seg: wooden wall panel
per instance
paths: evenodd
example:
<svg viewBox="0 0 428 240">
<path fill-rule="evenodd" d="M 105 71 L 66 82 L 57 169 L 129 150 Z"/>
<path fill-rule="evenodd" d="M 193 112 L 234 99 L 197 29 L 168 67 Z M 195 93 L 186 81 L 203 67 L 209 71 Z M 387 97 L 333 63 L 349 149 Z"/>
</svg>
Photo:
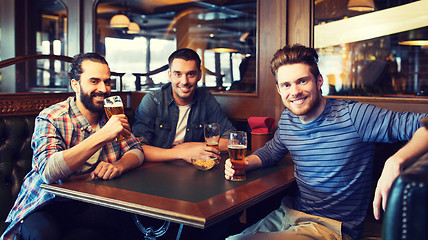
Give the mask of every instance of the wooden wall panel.
<svg viewBox="0 0 428 240">
<path fill-rule="evenodd" d="M 299 43 L 306 46 L 312 46 L 313 44 L 312 38 L 313 34 L 312 25 L 313 17 L 312 10 L 312 0 L 289 0 L 288 24 L 287 23 L 288 29 L 288 44 Z"/>
</svg>

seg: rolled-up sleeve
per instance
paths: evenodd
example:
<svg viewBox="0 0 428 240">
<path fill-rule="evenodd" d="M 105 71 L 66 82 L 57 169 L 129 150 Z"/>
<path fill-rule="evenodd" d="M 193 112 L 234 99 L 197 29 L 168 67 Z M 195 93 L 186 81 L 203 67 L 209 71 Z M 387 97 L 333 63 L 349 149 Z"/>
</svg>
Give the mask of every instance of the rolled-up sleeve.
<svg viewBox="0 0 428 240">
<path fill-rule="evenodd" d="M 36 118 L 35 128 L 32 139 L 33 157 L 33 164 L 36 171 L 43 175 L 46 165 L 49 159 L 56 153 L 64 151 L 67 147 L 56 127 L 48 120 L 40 116 Z M 65 175 L 60 177 L 66 177 Z"/>
</svg>

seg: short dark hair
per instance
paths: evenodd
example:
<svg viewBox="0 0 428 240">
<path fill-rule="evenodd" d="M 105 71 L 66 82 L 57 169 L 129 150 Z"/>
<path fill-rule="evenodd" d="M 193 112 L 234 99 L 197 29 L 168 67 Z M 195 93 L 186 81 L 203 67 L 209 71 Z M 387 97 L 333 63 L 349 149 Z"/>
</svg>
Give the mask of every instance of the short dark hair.
<svg viewBox="0 0 428 240">
<path fill-rule="evenodd" d="M 316 79 L 320 73 L 318 66 L 318 55 L 315 49 L 298 44 L 291 45 L 293 46 L 288 45 L 276 51 L 271 61 L 271 70 L 275 78 L 277 84 L 277 74 L 278 70 L 281 66 L 290 64 L 303 63 L 308 65 L 312 74 Z"/>
<path fill-rule="evenodd" d="M 83 72 L 82 66 L 82 62 L 86 60 L 93 61 L 91 62 L 96 62 L 108 65 L 108 64 L 104 57 L 97 53 L 82 53 L 75 55 L 74 58 L 71 63 L 70 70 L 68 74 L 70 81 L 74 79 L 78 81 L 80 80 L 80 76 Z"/>
<path fill-rule="evenodd" d="M 168 59 L 170 69 L 174 59 L 182 59 L 186 61 L 190 61 L 191 60 L 195 61 L 197 66 L 200 71 L 201 69 L 201 60 L 199 56 L 194 50 L 187 48 L 182 48 L 175 51 L 170 55 Z"/>
</svg>

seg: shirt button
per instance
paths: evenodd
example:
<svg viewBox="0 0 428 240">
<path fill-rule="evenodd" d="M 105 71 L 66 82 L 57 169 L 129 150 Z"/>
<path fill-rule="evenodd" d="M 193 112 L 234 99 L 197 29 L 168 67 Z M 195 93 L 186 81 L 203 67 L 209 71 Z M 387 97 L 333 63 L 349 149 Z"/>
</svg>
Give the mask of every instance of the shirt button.
<svg viewBox="0 0 428 240">
<path fill-rule="evenodd" d="M 164 125 L 160 125 L 160 128 L 164 127 L 162 126 Z"/>
<path fill-rule="evenodd" d="M 188 127 L 186 130 L 189 131 Z"/>
</svg>

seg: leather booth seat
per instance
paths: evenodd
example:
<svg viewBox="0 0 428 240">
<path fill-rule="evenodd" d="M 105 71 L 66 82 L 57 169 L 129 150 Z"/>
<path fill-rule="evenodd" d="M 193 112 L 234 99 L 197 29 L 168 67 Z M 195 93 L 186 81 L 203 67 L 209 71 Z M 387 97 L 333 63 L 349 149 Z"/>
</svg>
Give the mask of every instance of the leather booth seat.
<svg viewBox="0 0 428 240">
<path fill-rule="evenodd" d="M 7 225 L 4 222 L 19 192 L 24 176 L 30 171 L 32 159 L 31 139 L 34 128 L 34 122 L 36 115 L 26 115 L 24 116 L 4 116 L 0 117 L 0 234 L 4 231 Z"/>
<path fill-rule="evenodd" d="M 389 194 L 386 211 L 383 220 L 382 239 L 387 240 L 397 240 L 401 239 L 416 240 L 428 240 L 428 153 L 427 153 L 402 173 L 395 181 Z M 420 143 L 423 144 L 428 144 L 428 143 Z"/>
</svg>

